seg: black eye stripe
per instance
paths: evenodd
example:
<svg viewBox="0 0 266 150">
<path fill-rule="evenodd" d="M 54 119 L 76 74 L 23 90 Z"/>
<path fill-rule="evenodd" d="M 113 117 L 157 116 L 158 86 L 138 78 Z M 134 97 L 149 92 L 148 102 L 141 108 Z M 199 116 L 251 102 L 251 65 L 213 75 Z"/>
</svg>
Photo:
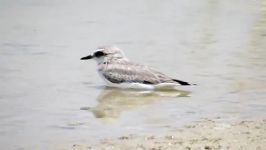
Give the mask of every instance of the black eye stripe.
<svg viewBox="0 0 266 150">
<path fill-rule="evenodd" d="M 98 51 L 94 53 L 95 58 L 96 57 L 100 57 L 105 55 L 106 54 L 101 51 Z"/>
</svg>

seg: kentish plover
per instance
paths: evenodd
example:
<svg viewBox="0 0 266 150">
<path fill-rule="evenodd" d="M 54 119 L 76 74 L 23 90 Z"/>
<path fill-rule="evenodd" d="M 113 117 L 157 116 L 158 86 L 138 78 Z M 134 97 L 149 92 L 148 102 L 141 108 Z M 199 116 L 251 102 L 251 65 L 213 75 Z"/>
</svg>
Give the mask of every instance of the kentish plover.
<svg viewBox="0 0 266 150">
<path fill-rule="evenodd" d="M 103 46 L 105 47 L 100 47 L 95 50 L 93 54 L 81 58 L 81 60 L 94 59 L 97 63 L 98 72 L 103 79 L 107 84 L 107 86 L 114 87 L 122 88 L 145 89 L 151 90 L 158 89 L 177 89 L 181 86 L 186 86 L 195 85 L 184 81 L 174 79 L 164 74 L 154 70 L 144 65 L 137 64 L 130 61 L 124 54 L 122 50 L 114 46 Z"/>
</svg>

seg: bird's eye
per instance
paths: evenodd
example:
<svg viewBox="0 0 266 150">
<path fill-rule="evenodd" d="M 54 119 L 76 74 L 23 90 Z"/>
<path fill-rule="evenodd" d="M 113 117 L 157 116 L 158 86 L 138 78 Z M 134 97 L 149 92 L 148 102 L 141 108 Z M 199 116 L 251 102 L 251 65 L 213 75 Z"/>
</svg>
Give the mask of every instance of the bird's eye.
<svg viewBox="0 0 266 150">
<path fill-rule="evenodd" d="M 100 57 L 105 55 L 105 53 L 101 51 L 98 51 L 94 53 L 95 58 L 96 57 Z"/>
</svg>

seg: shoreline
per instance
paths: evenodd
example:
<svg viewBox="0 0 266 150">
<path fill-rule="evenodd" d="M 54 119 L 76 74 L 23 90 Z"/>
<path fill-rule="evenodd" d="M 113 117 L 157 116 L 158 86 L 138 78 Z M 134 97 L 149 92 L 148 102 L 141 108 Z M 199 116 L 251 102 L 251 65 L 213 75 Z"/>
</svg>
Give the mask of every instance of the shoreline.
<svg viewBox="0 0 266 150">
<path fill-rule="evenodd" d="M 255 119 L 243 119 L 238 121 L 232 122 L 215 121 L 213 120 L 205 119 L 192 123 L 174 131 L 170 134 L 157 136 L 159 135 L 145 134 L 141 135 L 139 134 L 135 134 L 125 135 L 117 138 L 107 139 L 101 139 L 98 143 L 90 144 L 74 144 L 55 150 L 89 150 L 93 149 L 100 150 L 108 150 L 112 149 L 117 150 L 125 150 L 123 149 L 132 150 L 138 149 L 141 150 L 165 150 L 178 149 L 193 150 L 204 149 L 209 150 L 232 149 L 240 149 L 263 150 L 266 146 L 266 118 L 257 118 Z"/>
</svg>

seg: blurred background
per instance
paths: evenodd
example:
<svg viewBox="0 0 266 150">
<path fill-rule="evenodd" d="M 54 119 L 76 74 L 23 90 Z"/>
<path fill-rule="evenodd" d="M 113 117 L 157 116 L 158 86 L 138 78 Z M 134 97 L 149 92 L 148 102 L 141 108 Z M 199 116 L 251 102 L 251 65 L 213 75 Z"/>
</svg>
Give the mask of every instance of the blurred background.
<svg viewBox="0 0 266 150">
<path fill-rule="evenodd" d="M 158 135 L 170 132 L 188 123 L 204 118 L 210 118 L 231 121 L 241 118 L 265 117 L 266 107 L 266 0 L 260 0 L 196 0 L 137 0 L 133 1 L 125 0 L 44 0 L 0 0 L 0 144 L 2 149 L 16 150 L 33 149 L 46 149 L 59 145 L 81 143 L 94 143 L 100 139 L 119 136 L 125 134 L 152 133 Z M 96 63 L 92 61 L 79 61 L 81 57 L 86 56 L 100 45 L 115 45 L 123 49 L 128 57 L 136 62 L 150 66 L 168 75 L 178 79 L 198 83 L 197 87 L 178 93 L 167 93 L 154 92 L 148 93 L 110 89 L 106 89 L 103 82 L 96 72 Z"/>
</svg>

